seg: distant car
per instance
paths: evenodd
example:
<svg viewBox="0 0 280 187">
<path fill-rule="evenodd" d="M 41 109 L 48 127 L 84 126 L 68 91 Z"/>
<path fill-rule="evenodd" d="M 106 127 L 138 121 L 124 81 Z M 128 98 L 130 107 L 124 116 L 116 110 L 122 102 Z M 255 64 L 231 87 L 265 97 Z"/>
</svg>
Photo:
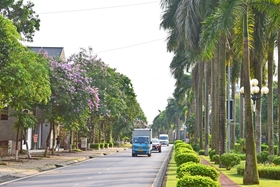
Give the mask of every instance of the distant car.
<svg viewBox="0 0 280 187">
<path fill-rule="evenodd" d="M 152 150 L 154 151 L 158 151 L 160 154 L 161 150 L 161 144 L 159 140 L 154 138 L 153 140 L 152 138 Z"/>
</svg>

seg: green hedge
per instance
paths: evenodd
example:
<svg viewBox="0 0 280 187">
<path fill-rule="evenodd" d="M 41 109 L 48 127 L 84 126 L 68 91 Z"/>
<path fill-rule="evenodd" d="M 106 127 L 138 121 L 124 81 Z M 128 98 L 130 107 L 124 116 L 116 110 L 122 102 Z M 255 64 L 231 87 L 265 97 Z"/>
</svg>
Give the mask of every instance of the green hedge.
<svg viewBox="0 0 280 187">
<path fill-rule="evenodd" d="M 199 150 L 198 154 L 201 155 L 205 155 L 205 150 Z"/>
<path fill-rule="evenodd" d="M 272 163 L 276 165 L 280 165 L 280 156 L 275 156 L 272 161 Z"/>
<path fill-rule="evenodd" d="M 100 149 L 100 144 L 98 143 L 91 143 L 90 146 L 90 148 L 95 149 Z"/>
<path fill-rule="evenodd" d="M 220 163 L 225 166 L 227 170 L 229 170 L 236 165 L 240 164 L 240 157 L 238 155 L 231 153 L 225 153 L 221 155 L 220 158 Z"/>
<path fill-rule="evenodd" d="M 177 148 L 179 149 L 175 150 L 175 156 L 182 153 L 195 153 L 196 155 L 196 152 L 192 150 L 189 150 L 191 149 L 184 147 L 180 147 L 182 148 Z"/>
<path fill-rule="evenodd" d="M 276 180 L 280 180 L 280 166 L 258 166 L 258 170 L 259 176 L 260 178 L 264 178 Z M 244 175 L 245 165 L 243 164 L 237 166 L 237 174 L 244 176 L 242 175 Z"/>
<path fill-rule="evenodd" d="M 189 162 L 201 163 L 200 162 L 200 157 L 194 153 L 181 153 L 177 155 L 175 155 L 175 159 L 174 157 L 177 166 L 179 166 L 184 163 Z"/>
<path fill-rule="evenodd" d="M 177 187 L 220 187 L 220 185 L 217 181 L 213 181 L 212 179 L 208 177 L 196 176 L 191 176 L 187 175 L 177 181 Z"/>
<path fill-rule="evenodd" d="M 215 149 L 211 149 L 209 152 L 210 161 L 214 161 L 211 159 L 213 159 L 213 155 L 217 154 L 216 153 Z"/>
<path fill-rule="evenodd" d="M 219 176 L 219 172 L 214 168 L 210 166 L 199 164 L 193 163 L 191 164 L 187 163 L 183 163 L 185 164 L 181 164 L 177 169 L 177 178 L 182 178 L 186 175 L 190 175 L 193 176 L 198 175 L 206 177 L 210 177 L 213 181 L 218 181 Z"/>
</svg>

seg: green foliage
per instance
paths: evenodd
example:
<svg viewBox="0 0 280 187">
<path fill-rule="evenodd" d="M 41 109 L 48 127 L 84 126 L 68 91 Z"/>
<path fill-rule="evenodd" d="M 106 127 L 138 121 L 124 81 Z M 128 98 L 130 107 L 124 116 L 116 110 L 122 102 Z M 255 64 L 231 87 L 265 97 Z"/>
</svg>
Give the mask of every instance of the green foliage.
<svg viewBox="0 0 280 187">
<path fill-rule="evenodd" d="M 209 177 L 197 176 L 191 176 L 187 175 L 177 181 L 177 183 L 176 187 L 220 187 L 220 184 L 218 182 L 214 181 L 210 178 Z"/>
<path fill-rule="evenodd" d="M 200 155 L 204 155 L 205 154 L 205 150 L 199 150 L 198 154 Z"/>
<path fill-rule="evenodd" d="M 268 155 L 269 155 L 268 151 L 262 151 L 261 153 L 257 154 L 257 162 L 260 163 L 265 163 L 268 159 Z"/>
<path fill-rule="evenodd" d="M 180 147 L 175 150 L 175 155 L 183 153 L 194 153 L 195 155 L 195 151 L 192 150 L 188 148 L 184 147 Z"/>
<path fill-rule="evenodd" d="M 273 166 L 269 165 L 265 165 L 263 166 L 258 166 L 258 171 L 260 179 L 261 178 L 265 178 L 269 179 L 280 180 L 280 166 Z M 242 175 L 243 177 L 245 169 L 245 165 L 243 164 L 241 164 L 237 166 L 237 174 Z"/>
<path fill-rule="evenodd" d="M 186 148 L 190 150 L 194 150 L 193 149 L 191 145 L 184 142 L 180 143 L 176 143 L 175 146 L 175 151 L 178 149 L 182 148 Z"/>
<path fill-rule="evenodd" d="M 231 153 L 225 153 L 221 155 L 220 159 L 220 163 L 225 166 L 227 170 L 229 170 L 236 165 L 240 164 L 240 157 L 238 155 Z"/>
<path fill-rule="evenodd" d="M 245 153 L 246 149 L 246 143 L 245 139 L 239 139 L 239 141 L 242 153 Z"/>
<path fill-rule="evenodd" d="M 193 144 L 191 145 L 194 151 L 198 152 L 200 148 L 200 145 L 198 144 Z"/>
<path fill-rule="evenodd" d="M 39 31 L 40 24 L 40 20 L 33 9 L 34 5 L 31 1 L 27 1 L 25 5 L 23 0 L 16 1 L 12 0 L 8 0 L 4 1 L 2 0 L 0 4 L 0 11 L 2 15 L 12 21 L 15 26 L 16 26 L 17 30 L 17 32 L 22 34 L 24 36 L 26 41 L 28 41 L 32 42 L 33 40 L 34 35 L 35 31 Z"/>
<path fill-rule="evenodd" d="M 277 156 L 273 158 L 272 163 L 276 165 L 280 165 L 280 156 Z"/>
<path fill-rule="evenodd" d="M 100 144 L 100 149 L 104 149 L 105 145 L 104 143 L 100 143 L 99 146 Z"/>
<path fill-rule="evenodd" d="M 213 155 L 217 154 L 216 153 L 215 149 L 211 149 L 209 152 L 210 161 L 213 161 Z"/>
<path fill-rule="evenodd" d="M 216 181 L 218 181 L 219 173 L 216 169 L 210 166 L 199 164 L 182 164 L 178 167 L 177 172 L 177 177 L 180 178 L 181 178 L 186 175 L 190 175 L 193 176 L 198 175 L 202 176 L 209 177 L 213 180 Z"/>
<path fill-rule="evenodd" d="M 91 143 L 90 146 L 90 148 L 99 150 L 100 148 L 100 144 L 98 143 Z"/>
<path fill-rule="evenodd" d="M 268 145 L 264 144 L 261 144 L 261 151 L 268 151 Z"/>
<path fill-rule="evenodd" d="M 242 149 L 240 143 L 235 143 L 234 150 L 235 153 L 242 153 Z"/>
<path fill-rule="evenodd" d="M 200 157 L 193 153 L 181 153 L 177 155 L 175 155 L 175 161 L 177 165 L 178 166 L 179 166 L 184 163 L 189 162 L 201 163 L 200 162 Z"/>
<path fill-rule="evenodd" d="M 220 156 L 216 154 L 212 156 L 212 160 L 215 164 L 219 164 L 220 162 Z"/>
</svg>

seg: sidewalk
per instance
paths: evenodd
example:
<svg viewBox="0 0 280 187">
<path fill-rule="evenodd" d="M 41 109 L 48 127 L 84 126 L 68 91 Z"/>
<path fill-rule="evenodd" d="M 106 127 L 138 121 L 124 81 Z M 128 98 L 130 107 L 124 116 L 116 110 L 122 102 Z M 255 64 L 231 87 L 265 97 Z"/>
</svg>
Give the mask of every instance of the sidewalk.
<svg viewBox="0 0 280 187">
<path fill-rule="evenodd" d="M 31 159 L 28 159 L 26 154 L 22 155 L 19 155 L 19 160 L 15 162 L 14 156 L 4 157 L 0 163 L 0 184 L 12 180 L 19 178 L 37 174 L 41 172 L 69 165 L 89 159 L 101 156 L 112 154 L 126 150 L 129 148 L 120 147 L 122 148 L 115 147 L 113 148 L 109 148 L 98 150 L 91 150 L 79 152 L 74 152 L 70 153 L 69 150 L 62 150 L 53 154 L 55 155 L 48 154 L 47 157 L 43 157 L 44 150 L 32 150 L 30 153 L 32 157 Z"/>
<path fill-rule="evenodd" d="M 219 182 L 221 185 L 221 187 L 240 187 L 239 185 L 234 182 L 228 177 L 224 174 L 220 172 Z M 201 164 L 208 165 L 212 167 L 213 167 L 211 163 L 210 163 L 202 157 L 200 155 L 201 160 Z"/>
</svg>

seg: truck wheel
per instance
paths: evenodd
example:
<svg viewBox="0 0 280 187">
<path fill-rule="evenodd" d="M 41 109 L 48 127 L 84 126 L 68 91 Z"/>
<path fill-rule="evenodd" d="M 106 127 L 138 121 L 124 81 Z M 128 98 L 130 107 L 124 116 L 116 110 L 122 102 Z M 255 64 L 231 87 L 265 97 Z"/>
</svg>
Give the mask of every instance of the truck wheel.
<svg viewBox="0 0 280 187">
<path fill-rule="evenodd" d="M 151 157 L 151 152 L 149 155 L 148 153 L 148 157 Z"/>
<path fill-rule="evenodd" d="M 159 153 L 161 153 L 161 150 L 159 150 Z"/>
</svg>

